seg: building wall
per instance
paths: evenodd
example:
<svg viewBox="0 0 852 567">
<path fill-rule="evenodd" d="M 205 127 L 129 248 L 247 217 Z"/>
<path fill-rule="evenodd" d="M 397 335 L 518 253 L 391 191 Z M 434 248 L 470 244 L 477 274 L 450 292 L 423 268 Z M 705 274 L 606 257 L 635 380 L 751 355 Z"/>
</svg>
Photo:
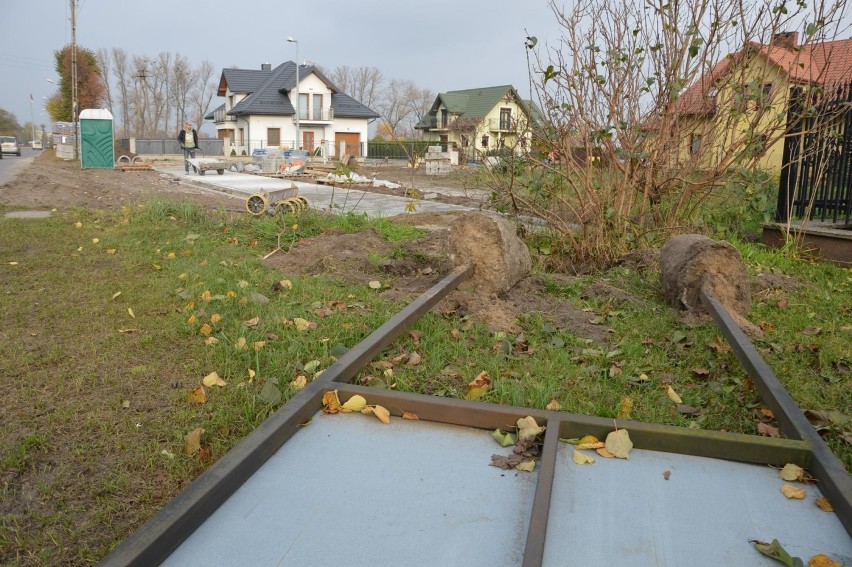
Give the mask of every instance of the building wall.
<svg viewBox="0 0 852 567">
<path fill-rule="evenodd" d="M 773 174 L 779 174 L 782 166 L 783 144 L 783 134 L 786 122 L 786 113 L 791 85 L 782 71 L 761 56 L 756 56 L 746 65 L 740 65 L 726 77 L 716 96 L 716 113 L 712 116 L 698 116 L 681 119 L 679 135 L 681 141 L 678 158 L 680 162 L 697 161 L 700 167 L 710 168 L 717 166 L 728 152 L 739 152 L 745 150 L 749 140 L 763 133 L 771 143 L 767 145 L 762 155 L 754 160 L 756 167 L 766 170 Z M 735 85 L 751 84 L 758 87 L 769 83 L 773 85 L 765 109 L 756 123 L 752 124 L 758 114 L 754 103 L 749 103 L 741 114 L 733 112 L 737 104 Z M 701 148 L 697 154 L 690 154 L 690 146 L 694 136 L 701 136 Z"/>
<path fill-rule="evenodd" d="M 478 123 L 474 132 L 468 135 L 470 139 L 470 146 L 464 148 L 461 138 L 461 133 L 453 130 L 453 123 L 461 117 L 452 113 L 448 117 L 449 130 L 430 130 L 423 133 L 423 140 L 439 142 L 442 136 L 446 135 L 448 144 L 452 146 L 453 144 L 463 151 L 473 149 L 476 153 L 497 150 L 500 146 L 501 138 L 506 148 L 515 148 L 515 153 L 523 153 L 523 146 L 519 142 L 518 133 L 526 139 L 526 149 L 530 147 L 531 134 L 526 127 L 529 119 L 521 106 L 514 101 L 510 102 L 501 101 Z M 517 133 L 491 131 L 491 122 L 499 123 L 501 108 L 511 108 L 511 121 L 517 128 Z M 436 112 L 437 127 L 440 127 L 441 112 L 445 106 L 440 105 Z M 484 135 L 489 137 L 487 146 L 482 145 Z M 465 119 L 462 115 L 461 119 Z"/>
</svg>

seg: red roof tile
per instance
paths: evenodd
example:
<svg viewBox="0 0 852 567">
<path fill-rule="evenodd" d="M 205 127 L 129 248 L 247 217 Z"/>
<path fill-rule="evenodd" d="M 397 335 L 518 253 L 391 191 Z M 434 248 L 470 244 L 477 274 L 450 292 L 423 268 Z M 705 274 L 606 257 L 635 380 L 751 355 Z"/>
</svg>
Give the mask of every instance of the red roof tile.
<svg viewBox="0 0 852 567">
<path fill-rule="evenodd" d="M 708 95 L 715 81 L 721 78 L 729 69 L 732 62 L 748 53 L 759 53 L 787 74 L 790 81 L 800 83 L 827 84 L 852 81 L 852 38 L 847 39 L 816 43 L 809 43 L 796 47 L 787 47 L 776 44 L 764 45 L 750 42 L 746 48 L 728 56 L 715 65 L 709 74 L 703 76 L 685 91 L 678 100 L 677 109 L 681 114 L 709 114 L 715 111 L 715 101 Z"/>
</svg>

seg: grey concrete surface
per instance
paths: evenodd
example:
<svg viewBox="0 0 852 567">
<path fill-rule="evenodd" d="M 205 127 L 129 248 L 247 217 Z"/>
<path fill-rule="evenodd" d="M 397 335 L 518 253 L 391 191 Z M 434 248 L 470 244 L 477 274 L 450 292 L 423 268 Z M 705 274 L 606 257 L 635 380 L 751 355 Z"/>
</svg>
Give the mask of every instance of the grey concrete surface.
<svg viewBox="0 0 852 567">
<path fill-rule="evenodd" d="M 185 173 L 182 164 L 165 163 L 154 165 L 155 170 L 184 180 L 235 196 L 247 198 L 252 195 L 290 187 L 292 182 L 299 188 L 299 195 L 305 198 L 311 208 L 339 213 L 364 213 L 370 217 L 388 217 L 413 212 L 441 212 L 474 210 L 468 207 L 425 200 L 414 200 L 402 197 L 322 185 L 316 183 L 273 178 L 252 174 L 226 171 L 221 176 L 214 171 L 208 171 L 204 176 L 191 172 Z M 406 210 L 412 202 L 414 206 L 414 211 Z"/>
</svg>

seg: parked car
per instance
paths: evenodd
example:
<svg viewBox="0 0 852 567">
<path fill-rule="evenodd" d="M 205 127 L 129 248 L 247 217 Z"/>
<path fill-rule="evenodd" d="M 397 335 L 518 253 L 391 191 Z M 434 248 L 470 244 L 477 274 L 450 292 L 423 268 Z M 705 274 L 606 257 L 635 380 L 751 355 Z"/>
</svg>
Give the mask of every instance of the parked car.
<svg viewBox="0 0 852 567">
<path fill-rule="evenodd" d="M 39 140 L 35 140 L 33 141 L 32 142 L 32 149 L 37 150 L 41 150 L 43 149 L 43 145 L 41 141 Z"/>
<path fill-rule="evenodd" d="M 21 156 L 21 148 L 16 138 L 12 136 L 0 136 L 0 148 L 2 153 L 15 154 L 18 156 Z"/>
</svg>

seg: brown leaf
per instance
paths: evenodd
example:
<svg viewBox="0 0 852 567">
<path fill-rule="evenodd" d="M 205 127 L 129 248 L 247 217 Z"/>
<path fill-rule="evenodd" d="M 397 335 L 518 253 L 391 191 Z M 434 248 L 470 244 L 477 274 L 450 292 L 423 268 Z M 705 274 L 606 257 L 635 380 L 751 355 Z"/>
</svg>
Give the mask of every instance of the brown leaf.
<svg viewBox="0 0 852 567">
<path fill-rule="evenodd" d="M 491 388 L 492 383 L 487 371 L 481 371 L 474 380 L 468 383 L 469 388 L 480 388 L 484 390 L 487 390 Z"/>
<path fill-rule="evenodd" d="M 207 401 L 207 395 L 205 389 L 203 385 L 199 385 L 188 393 L 188 397 L 190 402 L 198 404 L 205 404 Z"/>
<path fill-rule="evenodd" d="M 322 397 L 323 411 L 329 414 L 335 414 L 339 412 L 341 407 L 341 404 L 339 400 L 337 390 L 332 390 L 324 393 Z"/>
<path fill-rule="evenodd" d="M 774 413 L 771 409 L 766 408 L 762 408 L 759 410 L 760 414 L 769 419 L 773 419 L 775 418 Z"/>
<path fill-rule="evenodd" d="M 709 370 L 704 368 L 699 367 L 695 367 L 690 370 L 697 376 L 700 377 L 705 377 L 709 376 L 710 372 Z"/>
<path fill-rule="evenodd" d="M 595 450 L 599 455 L 605 458 L 613 458 L 616 456 L 611 453 L 604 447 L 603 447 L 595 449 Z"/>
<path fill-rule="evenodd" d="M 254 317 L 250 319 L 242 322 L 244 325 L 249 327 L 253 327 L 258 325 L 260 321 L 259 317 Z"/>
<path fill-rule="evenodd" d="M 419 418 L 416 413 L 405 411 L 402 414 L 402 418 L 408 420 L 419 420 Z"/>
<path fill-rule="evenodd" d="M 759 435 L 764 436 L 771 437 L 780 438 L 781 436 L 779 429 L 763 422 L 757 422 L 757 428 Z"/>
<path fill-rule="evenodd" d="M 556 399 L 553 399 L 546 405 L 546 409 L 552 411 L 558 411 L 562 408 L 561 403 L 559 403 Z"/>
<path fill-rule="evenodd" d="M 788 305 L 788 301 L 785 299 L 781 299 L 776 304 L 779 309 L 783 309 L 787 307 Z"/>
<path fill-rule="evenodd" d="M 731 351 L 731 349 L 727 342 L 717 335 L 712 342 L 707 343 L 707 346 L 718 353 L 723 354 Z"/>
<path fill-rule="evenodd" d="M 828 500 L 827 498 L 823 497 L 819 497 L 815 499 L 815 503 L 822 511 L 827 512 L 834 512 L 834 508 Z"/>
<path fill-rule="evenodd" d="M 663 476 L 665 480 L 669 480 L 669 479 L 671 475 L 671 471 L 667 470 L 663 472 Z"/>
<path fill-rule="evenodd" d="M 806 326 L 801 332 L 802 334 L 812 336 L 812 335 L 816 335 L 820 333 L 822 329 L 819 327 L 810 326 Z"/>
<path fill-rule="evenodd" d="M 407 366 L 415 366 L 419 365 L 422 361 L 422 356 L 416 352 L 412 352 L 408 358 L 408 360 L 406 363 Z"/>
<path fill-rule="evenodd" d="M 202 428 L 197 428 L 185 436 L 185 445 L 184 450 L 185 454 L 191 456 L 197 453 L 201 448 L 201 435 L 206 431 Z"/>
<path fill-rule="evenodd" d="M 457 329 L 452 329 L 450 332 L 452 338 L 457 340 L 459 338 L 460 334 L 459 330 Z"/>
<path fill-rule="evenodd" d="M 373 408 L 373 414 L 381 421 L 386 424 L 390 424 L 390 414 L 387 409 L 380 405 L 375 405 Z"/>
<path fill-rule="evenodd" d="M 683 404 L 678 404 L 677 409 L 680 414 L 685 415 L 693 416 L 697 416 L 701 414 L 701 410 L 698 408 Z"/>
<path fill-rule="evenodd" d="M 412 340 L 415 345 L 419 345 L 420 344 L 420 340 L 422 336 L 422 332 L 416 330 L 412 330 L 408 332 Z"/>
<path fill-rule="evenodd" d="M 789 499 L 804 499 L 806 495 L 806 490 L 789 484 L 783 484 L 780 490 L 785 497 Z"/>
</svg>

